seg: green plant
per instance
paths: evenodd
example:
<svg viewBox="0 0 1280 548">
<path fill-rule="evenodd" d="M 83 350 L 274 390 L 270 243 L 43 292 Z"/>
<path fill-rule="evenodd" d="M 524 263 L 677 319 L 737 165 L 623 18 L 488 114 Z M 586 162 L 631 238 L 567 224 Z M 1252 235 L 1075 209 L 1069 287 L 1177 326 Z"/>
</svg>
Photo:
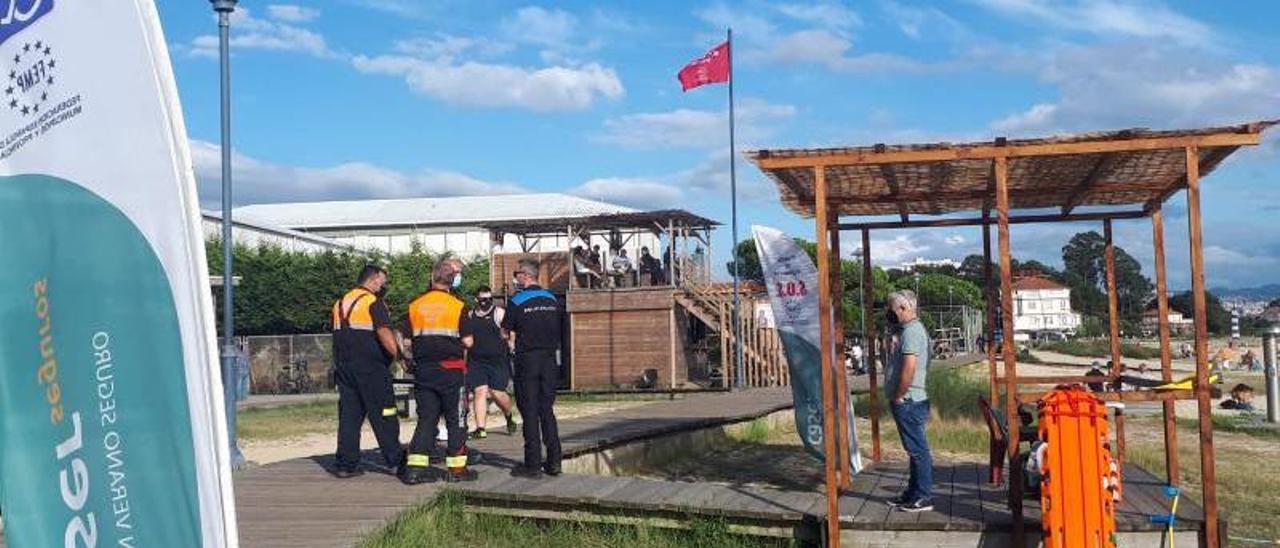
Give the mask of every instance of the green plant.
<svg viewBox="0 0 1280 548">
<path fill-rule="evenodd" d="M 1075 356 L 1109 359 L 1111 352 L 1109 341 L 1104 339 L 1073 339 L 1075 340 L 1047 342 L 1038 348 L 1042 350 Z M 1121 343 L 1121 355 L 1126 358 L 1142 360 L 1148 360 L 1159 359 L 1160 353 L 1159 349 L 1146 347 L 1138 344 L 1130 343 Z"/>
<path fill-rule="evenodd" d="M 383 527 L 367 535 L 358 545 L 363 548 L 457 547 L 461 548 L 537 546 L 541 548 L 576 548 L 585 546 L 655 548 L 742 548 L 791 546 L 792 542 L 782 539 L 743 536 L 732 533 L 724 520 L 688 517 L 686 530 L 663 529 L 644 524 L 598 523 L 579 521 L 544 521 L 466 512 L 463 497 L 458 493 L 445 490 L 435 500 L 405 511 Z"/>
</svg>

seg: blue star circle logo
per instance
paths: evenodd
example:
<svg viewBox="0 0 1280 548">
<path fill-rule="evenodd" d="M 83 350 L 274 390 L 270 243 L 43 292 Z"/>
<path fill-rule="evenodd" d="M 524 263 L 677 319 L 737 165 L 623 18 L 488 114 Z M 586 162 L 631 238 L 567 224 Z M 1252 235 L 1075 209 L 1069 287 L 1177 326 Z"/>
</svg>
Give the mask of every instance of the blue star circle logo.
<svg viewBox="0 0 1280 548">
<path fill-rule="evenodd" d="M 52 47 L 41 39 L 33 42 L 26 42 L 8 59 L 11 63 L 0 99 L 8 109 L 23 116 L 38 115 L 50 98 L 50 91 L 56 81 L 57 60 Z"/>
</svg>

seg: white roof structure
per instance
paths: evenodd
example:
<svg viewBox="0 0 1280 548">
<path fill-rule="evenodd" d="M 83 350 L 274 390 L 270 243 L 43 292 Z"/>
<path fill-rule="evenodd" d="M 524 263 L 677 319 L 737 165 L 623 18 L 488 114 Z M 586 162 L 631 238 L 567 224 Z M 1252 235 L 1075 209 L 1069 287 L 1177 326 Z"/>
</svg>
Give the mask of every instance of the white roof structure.
<svg viewBox="0 0 1280 548">
<path fill-rule="evenodd" d="M 255 219 L 279 226 L 304 230 L 406 226 L 418 227 L 441 226 L 474 226 L 484 222 L 511 220 L 560 219 L 609 214 L 637 212 L 636 209 L 559 193 L 523 194 L 315 202 L 263 204 L 235 208 L 236 219 Z"/>
<path fill-rule="evenodd" d="M 320 236 L 255 221 L 242 219 L 238 213 L 233 212 L 232 220 L 234 241 L 239 244 L 254 246 L 261 244 L 275 245 L 287 250 L 312 252 L 329 251 L 367 252 L 368 250 Z M 222 216 L 220 211 L 206 210 L 202 212 L 202 227 L 206 238 L 217 238 L 221 236 L 221 228 Z"/>
</svg>

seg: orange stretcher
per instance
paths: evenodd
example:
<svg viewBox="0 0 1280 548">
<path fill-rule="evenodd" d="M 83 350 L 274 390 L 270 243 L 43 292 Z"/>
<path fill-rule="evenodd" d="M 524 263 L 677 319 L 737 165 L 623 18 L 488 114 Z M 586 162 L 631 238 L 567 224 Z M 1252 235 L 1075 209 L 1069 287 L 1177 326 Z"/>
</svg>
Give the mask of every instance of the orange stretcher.
<svg viewBox="0 0 1280 548">
<path fill-rule="evenodd" d="M 1104 403 L 1079 385 L 1060 386 L 1045 396 L 1040 402 L 1038 434 L 1045 452 L 1041 459 L 1041 492 L 1043 539 L 1045 548 L 1114 548 L 1116 544 L 1115 506 L 1121 498 L 1121 481 L 1119 468 L 1110 451 L 1108 418 Z"/>
</svg>

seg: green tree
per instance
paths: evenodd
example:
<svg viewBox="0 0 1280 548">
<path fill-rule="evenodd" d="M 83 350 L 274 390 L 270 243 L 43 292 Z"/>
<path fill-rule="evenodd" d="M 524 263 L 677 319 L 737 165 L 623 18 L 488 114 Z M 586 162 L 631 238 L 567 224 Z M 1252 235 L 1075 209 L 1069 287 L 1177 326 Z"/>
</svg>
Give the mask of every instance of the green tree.
<svg viewBox="0 0 1280 548">
<path fill-rule="evenodd" d="M 764 275 L 756 246 L 753 239 L 743 239 L 735 247 L 741 269 L 739 277 L 742 281 L 749 281 L 764 284 Z M 816 244 L 800 238 L 795 238 L 795 242 L 809 254 L 811 260 L 816 263 Z M 734 272 L 735 265 L 732 260 L 726 263 L 726 268 L 731 276 Z"/>
<path fill-rule="evenodd" d="M 1072 306 L 1083 314 L 1104 317 L 1108 314 L 1106 283 L 1105 238 L 1095 231 L 1077 233 L 1062 249 L 1064 268 L 1061 280 L 1072 289 Z M 1114 246 L 1116 291 L 1121 320 L 1132 323 L 1139 323 L 1146 304 L 1151 297 L 1153 286 L 1149 279 L 1142 274 L 1140 263 L 1119 246 Z"/>
</svg>

